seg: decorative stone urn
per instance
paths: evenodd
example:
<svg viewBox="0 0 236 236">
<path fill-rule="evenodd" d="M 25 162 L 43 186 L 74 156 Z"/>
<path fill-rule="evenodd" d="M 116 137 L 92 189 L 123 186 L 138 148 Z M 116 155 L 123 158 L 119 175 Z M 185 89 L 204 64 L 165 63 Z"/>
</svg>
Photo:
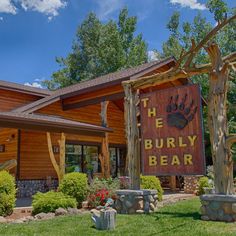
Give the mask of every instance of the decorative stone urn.
<svg viewBox="0 0 236 236">
<path fill-rule="evenodd" d="M 232 222 L 236 221 L 236 195 L 228 195 L 210 194 L 206 194 L 201 196 L 200 197 L 201 203 L 202 205 L 200 209 L 201 213 L 201 219 L 204 220 L 220 221 L 227 222 Z"/>
<path fill-rule="evenodd" d="M 157 190 L 117 190 L 116 193 L 117 197 L 114 208 L 117 210 L 117 213 L 124 214 L 146 213 L 154 212 L 156 210 L 158 201 Z"/>
</svg>

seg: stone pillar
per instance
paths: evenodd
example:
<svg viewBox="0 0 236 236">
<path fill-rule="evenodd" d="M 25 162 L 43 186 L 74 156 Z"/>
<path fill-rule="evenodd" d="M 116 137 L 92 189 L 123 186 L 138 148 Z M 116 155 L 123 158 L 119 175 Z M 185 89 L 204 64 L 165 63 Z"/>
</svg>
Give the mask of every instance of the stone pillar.
<svg viewBox="0 0 236 236">
<path fill-rule="evenodd" d="M 119 214 L 124 214 L 147 213 L 153 212 L 156 210 L 158 201 L 157 190 L 118 190 L 117 192 L 116 190 L 117 199 L 115 203 L 115 208 Z"/>
<path fill-rule="evenodd" d="M 198 181 L 201 176 L 184 176 L 184 192 L 187 193 L 192 194 L 196 194 L 198 191 Z"/>
</svg>

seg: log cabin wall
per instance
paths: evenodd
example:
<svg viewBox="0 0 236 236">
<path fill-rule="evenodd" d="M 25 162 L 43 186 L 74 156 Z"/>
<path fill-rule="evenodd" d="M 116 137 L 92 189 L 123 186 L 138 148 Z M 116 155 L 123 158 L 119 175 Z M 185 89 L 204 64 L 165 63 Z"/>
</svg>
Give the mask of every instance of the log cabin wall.
<svg viewBox="0 0 236 236">
<path fill-rule="evenodd" d="M 18 130 L 16 129 L 14 129 L 0 128 L 0 145 L 5 145 L 5 150 L 4 152 L 0 152 L 0 164 L 7 161 L 14 159 L 17 160 L 17 150 L 18 134 Z M 14 168 L 9 171 L 14 175 L 16 175 L 16 168 Z"/>
<path fill-rule="evenodd" d="M 40 97 L 28 94 L 20 93 L 21 92 L 10 91 L 2 89 L 0 89 L 0 112 L 9 111 L 20 107 L 24 105 L 26 105 L 39 99 Z"/>
</svg>

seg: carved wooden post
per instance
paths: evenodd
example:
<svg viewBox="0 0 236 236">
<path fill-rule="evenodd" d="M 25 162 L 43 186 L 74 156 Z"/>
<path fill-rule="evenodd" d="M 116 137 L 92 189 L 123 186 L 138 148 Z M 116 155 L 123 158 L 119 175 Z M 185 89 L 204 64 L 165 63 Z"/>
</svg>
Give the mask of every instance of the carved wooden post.
<svg viewBox="0 0 236 236">
<path fill-rule="evenodd" d="M 140 150 L 139 133 L 137 117 L 138 112 L 136 111 L 138 110 L 137 105 L 139 101 L 138 94 L 132 90 L 131 84 L 127 83 L 123 83 L 125 95 L 124 107 L 125 125 L 126 130 L 127 146 L 127 158 L 126 156 L 128 163 L 128 174 L 131 179 L 131 184 L 130 188 L 136 190 L 140 189 Z"/>
<path fill-rule="evenodd" d="M 214 166 L 215 178 L 215 183 L 216 193 L 223 194 L 234 194 L 233 177 L 233 164 L 232 155 L 230 150 L 231 146 L 227 144 L 228 131 L 227 118 L 227 112 L 226 108 L 228 84 L 229 71 L 229 67 L 228 62 L 223 62 L 220 50 L 216 44 L 212 44 L 206 48 L 211 60 L 212 64 L 212 70 L 210 74 L 210 86 L 209 90 L 208 113 L 208 124 L 210 133 L 212 156 Z"/>
<path fill-rule="evenodd" d="M 65 172 L 65 135 L 63 132 L 61 135 L 61 139 L 58 141 L 60 146 L 60 158 L 59 163 L 58 165 L 54 155 L 52 146 L 51 135 L 48 131 L 47 133 L 47 140 L 49 152 L 50 159 L 58 177 L 58 182 L 60 183 L 64 176 Z"/>
<path fill-rule="evenodd" d="M 102 172 L 105 178 L 109 178 L 110 176 L 110 161 L 109 148 L 108 137 L 108 133 L 105 133 L 105 137 L 102 138 L 102 149 L 101 151 L 102 153 L 99 157 L 101 161 L 102 168 Z M 107 110 L 109 103 L 109 101 L 105 101 L 101 103 L 101 118 L 102 126 L 104 127 L 108 127 L 107 114 Z"/>
</svg>

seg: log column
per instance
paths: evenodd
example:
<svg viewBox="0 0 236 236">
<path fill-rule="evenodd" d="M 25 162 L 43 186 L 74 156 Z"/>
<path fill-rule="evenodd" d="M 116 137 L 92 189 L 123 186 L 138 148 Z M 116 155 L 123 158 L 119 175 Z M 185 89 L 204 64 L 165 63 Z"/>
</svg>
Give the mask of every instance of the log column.
<svg viewBox="0 0 236 236">
<path fill-rule="evenodd" d="M 137 91 L 133 92 L 131 85 L 127 83 L 123 83 L 125 95 L 124 107 L 125 125 L 126 129 L 127 147 L 127 154 L 128 174 L 131 180 L 131 184 L 130 188 L 134 190 L 139 190 L 140 188 L 140 149 L 139 134 L 138 123 L 137 119 L 138 109 L 137 105 L 139 104 L 139 99 Z"/>
<path fill-rule="evenodd" d="M 223 62 L 221 55 L 220 49 L 217 45 L 213 43 L 208 47 L 206 49 L 210 57 L 212 64 L 212 70 L 210 74 L 210 80 L 208 106 L 208 123 L 210 134 L 212 156 L 215 176 L 214 180 L 215 184 L 216 193 L 221 194 L 234 194 L 233 177 L 233 163 L 231 151 L 231 145 L 228 145 L 227 140 L 229 136 L 228 132 L 226 103 L 227 101 L 228 79 L 229 75 L 229 67 L 228 62 Z"/>
<path fill-rule="evenodd" d="M 108 137 L 108 133 L 105 133 L 105 137 L 102 138 L 102 148 L 101 153 L 99 156 L 99 158 L 101 162 L 102 169 L 102 173 L 105 178 L 109 178 L 110 176 L 110 159 L 109 148 Z M 109 103 L 109 101 L 105 101 L 101 103 L 101 118 L 102 126 L 104 127 L 108 127 L 107 115 L 107 111 Z"/>
</svg>

